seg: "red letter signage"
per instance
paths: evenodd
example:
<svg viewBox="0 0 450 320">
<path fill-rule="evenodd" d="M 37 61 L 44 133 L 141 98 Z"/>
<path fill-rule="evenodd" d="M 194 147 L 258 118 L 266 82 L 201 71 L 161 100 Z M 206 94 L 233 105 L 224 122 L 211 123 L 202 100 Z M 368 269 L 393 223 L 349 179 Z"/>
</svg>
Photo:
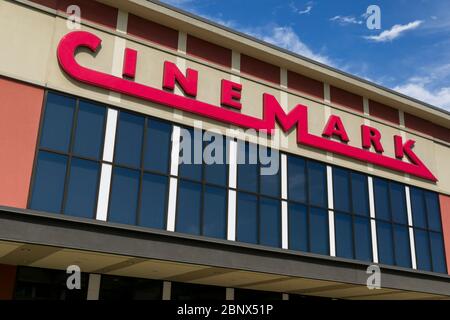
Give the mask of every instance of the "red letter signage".
<svg viewBox="0 0 450 320">
<path fill-rule="evenodd" d="M 139 83 L 127 78 L 118 77 L 81 66 L 75 59 L 77 49 L 82 47 L 87 48 L 94 53 L 100 49 L 101 39 L 91 33 L 84 31 L 75 31 L 67 34 L 62 38 L 58 46 L 57 53 L 60 66 L 69 76 L 84 83 L 162 105 L 210 118 L 215 120 L 245 128 L 252 128 L 256 130 L 272 133 L 277 122 L 285 133 L 295 126 L 297 131 L 297 143 L 359 160 L 433 181 L 437 181 L 436 178 L 412 150 L 414 143 L 413 139 L 403 143 L 400 136 L 394 137 L 396 158 L 392 158 L 382 154 L 383 148 L 380 141 L 381 137 L 380 132 L 374 128 L 363 125 L 361 129 L 363 148 L 356 147 L 343 143 L 348 142 L 349 138 L 339 117 L 331 116 L 323 132 L 326 137 L 337 136 L 342 142 L 331 140 L 308 132 L 308 110 L 306 106 L 299 104 L 293 108 L 290 112 L 286 113 L 275 98 L 271 94 L 264 93 L 262 97 L 263 101 L 262 119 L 195 99 L 197 94 L 198 72 L 189 68 L 184 76 L 172 62 L 164 62 L 163 88 L 173 90 L 176 80 L 185 93 L 192 97 L 187 97 Z M 223 81 L 221 102 L 225 105 L 240 109 L 240 93 L 243 87 L 234 83 Z M 137 54 L 129 51 L 125 54 L 124 75 L 130 78 L 134 78 Z M 410 162 L 400 160 L 405 154 Z M 368 150 L 372 145 L 376 152 Z"/>
</svg>

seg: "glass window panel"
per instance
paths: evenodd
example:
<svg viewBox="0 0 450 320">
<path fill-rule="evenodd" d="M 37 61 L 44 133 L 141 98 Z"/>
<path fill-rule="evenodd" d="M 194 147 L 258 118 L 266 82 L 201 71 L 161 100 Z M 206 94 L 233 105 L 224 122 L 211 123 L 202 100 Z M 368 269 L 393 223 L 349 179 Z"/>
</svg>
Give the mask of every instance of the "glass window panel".
<svg viewBox="0 0 450 320">
<path fill-rule="evenodd" d="M 140 167 L 143 134 L 144 128 L 144 117 L 121 111 L 119 114 L 118 126 L 116 135 L 115 162 L 119 164 L 135 167 Z"/>
<path fill-rule="evenodd" d="M 68 152 L 71 138 L 71 133 L 76 100 L 73 98 L 53 93 L 48 93 L 46 103 L 44 121 L 40 141 L 40 146 L 42 147 L 64 152 Z"/>
<path fill-rule="evenodd" d="M 63 196 L 67 162 L 67 157 L 47 152 L 40 151 L 38 155 L 37 164 L 35 171 L 33 193 L 30 206 L 32 209 L 58 213 L 60 213 Z"/>
<path fill-rule="evenodd" d="M 166 208 L 168 189 L 168 178 L 157 174 L 144 173 L 142 183 L 141 203 L 139 225 L 154 228 L 165 229 L 166 225 Z"/>
<path fill-rule="evenodd" d="M 394 233 L 395 255 L 395 259 L 398 266 L 406 267 L 411 268 L 411 258 L 410 243 L 408 227 L 399 225 L 394 225 Z"/>
<path fill-rule="evenodd" d="M 349 215 L 336 212 L 335 215 L 335 226 L 336 248 L 336 252 L 337 256 L 351 259 L 353 256 L 353 238 L 352 217 Z"/>
<path fill-rule="evenodd" d="M 426 214 L 426 209 L 425 205 L 423 192 L 422 190 L 417 188 L 411 187 L 410 189 L 411 205 L 413 221 L 413 225 L 416 227 L 425 228 L 427 227 Z"/>
<path fill-rule="evenodd" d="M 253 195 L 245 193 L 239 192 L 237 198 L 237 240 L 239 241 L 251 243 L 258 243 L 257 205 L 257 197 Z"/>
<path fill-rule="evenodd" d="M 360 215 L 369 216 L 369 204 L 368 189 L 368 185 L 367 176 L 363 174 L 352 172 L 351 175 L 352 202 L 352 204 L 354 213 Z"/>
<path fill-rule="evenodd" d="M 306 193 L 306 180 L 305 167 L 306 161 L 302 158 L 294 156 L 288 155 L 287 157 L 288 175 L 287 173 L 288 181 L 288 199 L 301 202 L 307 202 Z"/>
<path fill-rule="evenodd" d="M 327 185 L 326 170 L 326 166 L 317 162 L 309 161 L 307 162 L 308 174 L 308 182 L 309 196 L 310 204 L 324 207 L 328 207 L 327 202 Z"/>
<path fill-rule="evenodd" d="M 394 257 L 392 231 L 392 225 L 389 223 L 377 221 L 376 226 L 377 224 L 377 238 L 378 254 L 380 263 L 392 265 L 394 264 Z"/>
<path fill-rule="evenodd" d="M 226 239 L 227 221 L 227 190 L 223 188 L 209 186 L 205 186 L 204 196 L 203 217 L 203 235 L 213 237 L 219 238 Z"/>
<path fill-rule="evenodd" d="M 333 187 L 334 197 L 333 195 L 334 203 L 334 208 L 340 211 L 349 212 L 351 211 L 350 204 L 350 188 L 349 171 L 347 170 L 335 167 L 332 171 L 333 173 Z"/>
<path fill-rule="evenodd" d="M 261 197 L 260 200 L 260 244 L 270 246 L 277 247 L 281 247 L 281 217 L 280 208 L 281 204 L 279 200 L 269 199 L 270 198 Z"/>
<path fill-rule="evenodd" d="M 441 233 L 434 232 L 430 232 L 429 234 L 431 247 L 431 251 L 433 270 L 434 272 L 445 273 L 447 272 L 446 268 L 445 257 L 444 251 L 443 238 Z"/>
<path fill-rule="evenodd" d="M 407 217 L 406 205 L 405 186 L 401 184 L 393 182 L 390 182 L 390 190 L 391 194 L 390 196 L 391 202 L 392 218 L 395 223 L 408 224 Z"/>
<path fill-rule="evenodd" d="M 99 170 L 100 166 L 97 162 L 78 159 L 76 158 L 72 158 L 70 167 L 70 173 L 68 185 L 67 198 L 65 209 L 65 214 L 82 217 L 90 218 L 94 218 L 94 213 L 96 205 L 97 192 L 98 188 Z"/>
<path fill-rule="evenodd" d="M 288 233 L 289 237 L 289 248 L 295 250 L 304 251 L 308 251 L 308 221 L 307 214 L 308 216 L 307 206 L 303 205 L 291 203 L 289 205 L 289 229 Z"/>
<path fill-rule="evenodd" d="M 327 210 L 312 207 L 310 210 L 310 234 L 310 251 L 314 253 L 329 255 L 329 233 L 328 218 L 328 214 Z"/>
<path fill-rule="evenodd" d="M 171 147 L 171 143 L 172 125 L 158 120 L 148 119 L 147 124 L 144 161 L 144 169 L 164 173 L 168 173 L 169 167 L 169 162 Z"/>
<path fill-rule="evenodd" d="M 246 143 L 238 140 L 238 173 L 237 175 L 238 189 L 253 192 L 258 192 L 258 156 L 257 145 L 253 144 Z"/>
<path fill-rule="evenodd" d="M 368 261 L 372 261 L 372 247 L 371 232 L 370 219 L 362 217 L 355 216 L 354 219 L 355 257 L 357 260 Z"/>
<path fill-rule="evenodd" d="M 390 220 L 391 216 L 389 206 L 389 189 L 388 182 L 381 179 L 375 178 L 373 179 L 374 187 L 374 194 L 376 217 L 377 219 Z"/>
<path fill-rule="evenodd" d="M 104 130 L 105 114 L 106 108 L 86 101 L 80 101 L 75 132 L 75 137 L 73 150 L 74 154 L 86 157 L 97 159 L 101 158 L 104 135 Z"/>
<path fill-rule="evenodd" d="M 179 180 L 178 185 L 178 197 L 177 206 L 176 227 L 176 231 L 186 233 L 200 235 L 200 221 L 201 199 L 202 185 L 198 183 L 187 181 Z"/>
<path fill-rule="evenodd" d="M 115 167 L 113 171 L 110 199 L 108 221 L 134 225 L 136 222 L 136 214 L 139 186 L 139 171 L 119 167 Z"/>
<path fill-rule="evenodd" d="M 428 232 L 420 229 L 414 229 L 414 235 L 416 255 L 417 266 L 419 270 L 431 271 L 430 248 L 429 243 Z"/>
<path fill-rule="evenodd" d="M 280 197 L 280 189 L 281 185 L 280 174 L 280 156 L 278 150 L 276 150 L 264 147 L 260 147 L 260 151 L 264 154 L 268 155 L 267 158 L 264 155 L 264 159 L 271 159 L 268 163 L 262 164 L 260 166 L 260 194 L 276 197 Z"/>
<path fill-rule="evenodd" d="M 434 231 L 441 231 L 441 221 L 439 205 L 439 201 L 437 193 L 428 191 L 424 191 L 428 220 L 428 228 Z"/>
<path fill-rule="evenodd" d="M 198 129 L 193 129 L 182 129 L 181 139 L 180 146 L 180 159 L 182 162 L 179 166 L 179 176 L 182 177 L 198 181 L 201 181 L 202 177 L 202 172 L 203 150 L 202 145 L 203 141 L 202 136 L 202 131 Z"/>
<path fill-rule="evenodd" d="M 204 168 L 205 172 L 205 182 L 211 183 L 223 186 L 227 186 L 227 180 L 228 168 L 226 159 L 227 155 L 226 141 L 225 138 L 219 135 L 214 135 L 214 138 L 212 138 L 212 142 L 207 142 L 206 145 L 210 144 L 210 148 L 204 150 L 212 150 L 207 152 L 206 151 L 206 155 L 211 155 L 216 161 L 215 163 L 205 164 Z M 223 140 L 222 146 L 222 150 L 217 150 L 217 148 L 211 149 L 213 145 L 214 146 L 219 146 L 219 142 Z M 214 142 L 216 138 L 218 139 L 216 143 Z"/>
</svg>

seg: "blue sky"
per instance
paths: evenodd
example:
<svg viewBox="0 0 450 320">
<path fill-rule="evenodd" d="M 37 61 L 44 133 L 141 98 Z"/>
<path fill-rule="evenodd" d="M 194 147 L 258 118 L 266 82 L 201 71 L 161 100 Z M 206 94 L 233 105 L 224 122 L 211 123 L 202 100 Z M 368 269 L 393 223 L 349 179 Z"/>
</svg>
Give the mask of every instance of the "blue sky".
<svg viewBox="0 0 450 320">
<path fill-rule="evenodd" d="M 416 98 L 436 106 L 450 110 L 450 1 L 442 0 L 395 0 L 387 1 L 316 0 L 312 1 L 294 0 L 280 1 L 272 0 L 163 0 L 167 3 L 287 49 Z M 381 30 L 368 30 L 365 15 L 368 5 L 379 5 L 381 12 Z"/>
</svg>

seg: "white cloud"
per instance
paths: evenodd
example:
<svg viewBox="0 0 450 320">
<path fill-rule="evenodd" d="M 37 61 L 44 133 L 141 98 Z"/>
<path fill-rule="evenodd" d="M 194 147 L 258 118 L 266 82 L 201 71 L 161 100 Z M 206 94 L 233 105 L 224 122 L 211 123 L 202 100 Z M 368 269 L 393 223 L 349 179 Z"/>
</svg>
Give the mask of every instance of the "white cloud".
<svg viewBox="0 0 450 320">
<path fill-rule="evenodd" d="M 276 26 L 269 28 L 255 29 L 251 29 L 243 30 L 244 32 L 249 34 L 264 41 L 283 48 L 298 54 L 320 62 L 329 65 L 333 65 L 332 61 L 328 57 L 321 54 L 315 53 L 304 43 L 303 43 L 299 37 L 291 27 Z"/>
<path fill-rule="evenodd" d="M 353 16 L 342 16 L 338 15 L 331 18 L 330 17 L 330 21 L 336 22 L 340 24 L 341 25 L 357 24 L 361 24 L 364 22 L 361 20 L 357 19 Z"/>
<path fill-rule="evenodd" d="M 412 30 L 417 28 L 424 22 L 420 20 L 416 20 L 405 25 L 395 24 L 391 29 L 383 31 L 379 35 L 373 36 L 367 36 L 364 38 L 378 42 L 382 42 L 391 41 L 395 39 L 405 32 L 411 30 Z"/>
<path fill-rule="evenodd" d="M 409 82 L 402 85 L 397 86 L 393 88 L 396 91 L 398 91 L 404 94 L 438 107 L 444 108 L 450 111 L 450 87 L 443 87 L 432 90 L 433 89 L 428 89 L 422 84 L 413 82 Z"/>
<path fill-rule="evenodd" d="M 300 15 L 305 14 L 309 14 L 313 8 L 312 2 L 308 2 L 304 10 L 298 9 L 292 1 L 289 5 L 293 12 Z"/>
</svg>

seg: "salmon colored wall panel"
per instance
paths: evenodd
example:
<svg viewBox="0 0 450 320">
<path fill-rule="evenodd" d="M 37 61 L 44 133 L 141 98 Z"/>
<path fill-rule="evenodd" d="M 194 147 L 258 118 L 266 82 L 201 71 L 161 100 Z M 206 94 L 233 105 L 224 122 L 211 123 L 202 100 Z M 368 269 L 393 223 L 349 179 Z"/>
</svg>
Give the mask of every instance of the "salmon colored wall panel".
<svg viewBox="0 0 450 320">
<path fill-rule="evenodd" d="M 128 18 L 128 28 L 127 30 L 129 34 L 168 47 L 176 50 L 178 47 L 178 31 L 173 29 L 156 23 L 151 21 L 146 20 L 137 16 L 130 14 Z"/>
<path fill-rule="evenodd" d="M 444 241 L 446 256 L 447 270 L 450 275 L 450 197 L 445 195 L 440 194 L 439 197 L 440 199 L 441 215 L 443 231 Z"/>
<path fill-rule="evenodd" d="M 369 100 L 369 107 L 370 115 L 373 116 L 377 117 L 384 120 L 389 121 L 396 124 L 399 124 L 399 111 L 396 109 L 383 104 L 379 103 L 375 101 Z"/>
<path fill-rule="evenodd" d="M 439 139 L 443 140 L 447 142 L 450 142 L 450 129 L 437 125 L 435 125 L 435 129 L 434 136 L 435 137 Z"/>
<path fill-rule="evenodd" d="M 410 114 L 406 113 L 405 114 L 405 126 L 408 128 L 427 134 L 431 136 L 434 136 L 435 130 L 433 123 Z"/>
<path fill-rule="evenodd" d="M 324 99 L 324 86 L 322 82 L 312 79 L 294 72 L 288 70 L 288 88 L 322 99 Z"/>
<path fill-rule="evenodd" d="M 332 86 L 330 86 L 330 94 L 331 102 L 334 103 L 344 106 L 359 112 L 363 113 L 363 100 L 362 96 L 357 95 L 339 88 Z"/>
<path fill-rule="evenodd" d="M 232 54 L 231 50 L 223 47 L 203 40 L 190 35 L 187 35 L 187 53 L 194 56 L 204 59 L 208 61 L 222 65 L 226 67 L 231 67 Z"/>
<path fill-rule="evenodd" d="M 13 298 L 15 285 L 16 275 L 16 267 L 17 266 L 0 264 L 0 300 L 12 300 Z"/>
<path fill-rule="evenodd" d="M 0 79 L 0 180 L 0 205 L 22 208 L 26 208 L 37 138 L 44 93 L 42 89 L 1 78 Z"/>
<path fill-rule="evenodd" d="M 240 62 L 241 72 L 260 78 L 264 80 L 278 84 L 280 83 L 280 67 L 265 62 L 246 55 L 241 53 L 241 60 Z"/>
<path fill-rule="evenodd" d="M 81 10 L 81 20 L 85 19 L 89 21 L 93 22 L 115 29 L 117 24 L 118 9 L 109 6 L 95 1 L 89 0 L 58 0 L 58 10 L 61 11 L 66 12 L 68 6 L 73 5 L 78 5 Z"/>
<path fill-rule="evenodd" d="M 118 9 L 109 6 L 92 0 L 31 0 L 31 1 L 42 5 L 65 13 L 70 5 L 76 5 L 80 7 L 81 13 L 81 20 L 85 19 L 92 22 L 96 23 L 115 29 L 117 23 Z"/>
</svg>

